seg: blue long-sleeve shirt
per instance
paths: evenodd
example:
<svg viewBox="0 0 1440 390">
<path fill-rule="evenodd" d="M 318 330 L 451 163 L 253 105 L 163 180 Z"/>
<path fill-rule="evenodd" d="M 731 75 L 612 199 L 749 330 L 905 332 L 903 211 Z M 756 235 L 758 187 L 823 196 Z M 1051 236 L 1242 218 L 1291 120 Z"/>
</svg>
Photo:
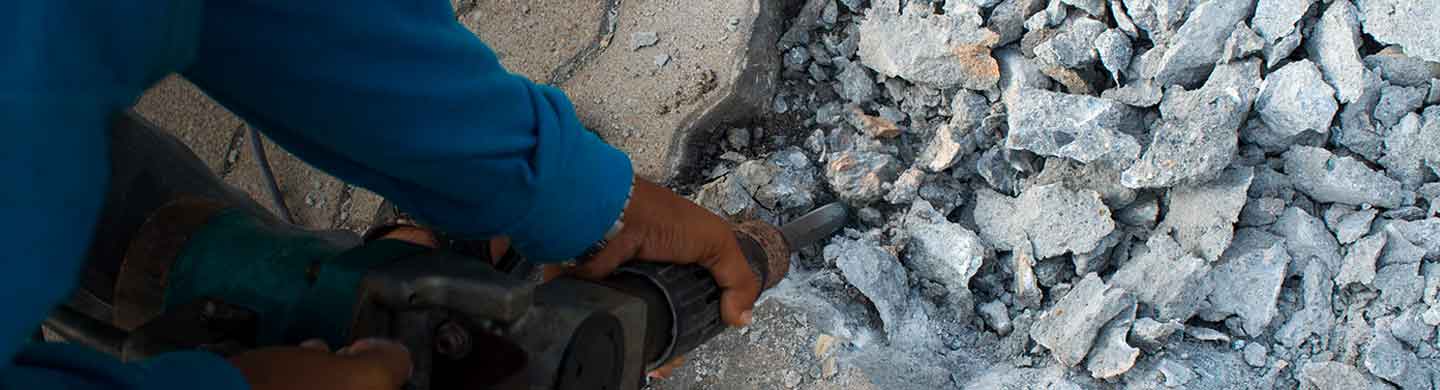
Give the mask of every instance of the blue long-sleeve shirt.
<svg viewBox="0 0 1440 390">
<path fill-rule="evenodd" d="M 213 98 L 304 160 L 342 179 L 382 194 L 418 217 L 454 233 L 477 236 L 510 235 L 518 249 L 535 259 L 557 259 L 576 255 L 601 237 L 621 211 L 633 173 L 628 157 L 583 129 L 563 92 L 506 72 L 492 51 L 456 22 L 448 0 L 19 0 L 0 15 L 0 214 L 8 221 L 0 231 L 0 313 L 0 381 L 5 388 L 245 388 L 237 372 L 218 357 L 197 352 L 169 355 L 143 363 L 123 364 L 80 348 L 22 343 L 74 285 L 100 207 L 108 173 L 106 124 L 111 116 L 133 104 L 145 88 L 166 75 L 178 71 Z"/>
</svg>

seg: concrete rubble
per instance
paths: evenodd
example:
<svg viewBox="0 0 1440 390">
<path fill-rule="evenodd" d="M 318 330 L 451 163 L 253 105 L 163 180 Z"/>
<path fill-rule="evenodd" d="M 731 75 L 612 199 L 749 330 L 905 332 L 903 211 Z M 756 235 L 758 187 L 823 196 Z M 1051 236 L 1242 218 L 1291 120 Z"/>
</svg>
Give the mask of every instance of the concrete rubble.
<svg viewBox="0 0 1440 390">
<path fill-rule="evenodd" d="M 809 366 L 783 370 L 768 381 L 730 387 L 700 362 L 692 381 L 665 388 L 872 388 L 1255 389 L 1327 389 L 1434 388 L 1440 368 L 1440 101 L 1440 4 L 1433 0 L 811 0 L 802 2 L 779 46 L 780 73 L 773 121 L 719 125 L 708 168 L 692 178 L 694 198 L 727 216 L 785 222 L 822 203 L 844 201 L 856 216 L 845 233 L 799 253 L 790 279 L 765 299 L 803 303 L 804 311 L 825 314 L 814 332 L 834 336 L 836 346 Z M 636 52 L 647 57 L 681 37 L 661 30 L 659 44 Z M 719 362 L 728 357 L 710 350 L 695 359 Z M 667 70 L 686 61 L 675 55 Z"/>
</svg>

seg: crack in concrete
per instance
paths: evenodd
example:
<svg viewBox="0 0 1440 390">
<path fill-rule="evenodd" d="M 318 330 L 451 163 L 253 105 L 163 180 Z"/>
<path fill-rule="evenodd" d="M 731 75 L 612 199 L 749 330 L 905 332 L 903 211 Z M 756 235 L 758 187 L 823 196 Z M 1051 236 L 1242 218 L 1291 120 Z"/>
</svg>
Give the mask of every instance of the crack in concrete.
<svg viewBox="0 0 1440 390">
<path fill-rule="evenodd" d="M 573 77 L 577 72 L 597 58 L 609 47 L 617 30 L 620 11 L 620 0 L 604 0 L 602 6 L 603 10 L 597 34 L 591 43 L 577 53 L 571 58 L 562 63 L 553 70 L 548 80 L 548 84 L 559 86 Z"/>
<path fill-rule="evenodd" d="M 242 123 L 232 130 L 230 139 L 226 147 L 225 155 L 223 155 L 221 167 L 217 174 L 222 180 L 227 178 L 234 170 L 239 158 L 243 144 L 246 140 L 245 133 L 245 128 L 246 124 Z"/>
</svg>

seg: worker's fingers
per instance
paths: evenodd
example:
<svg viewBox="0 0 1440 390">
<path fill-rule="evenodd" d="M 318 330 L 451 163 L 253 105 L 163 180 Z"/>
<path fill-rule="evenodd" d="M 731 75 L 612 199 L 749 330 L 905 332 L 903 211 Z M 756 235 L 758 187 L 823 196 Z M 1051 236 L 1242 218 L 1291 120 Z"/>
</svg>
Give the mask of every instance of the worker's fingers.
<svg viewBox="0 0 1440 390">
<path fill-rule="evenodd" d="M 721 318 L 732 327 L 747 326 L 753 319 L 752 311 L 754 303 L 758 298 L 760 291 L 760 281 L 736 245 L 724 247 L 718 255 L 703 259 L 698 263 L 708 269 L 723 292 L 721 298 Z"/>
<path fill-rule="evenodd" d="M 647 373 L 647 377 L 655 379 L 667 379 L 671 377 L 675 370 L 683 366 L 686 360 L 684 356 L 676 356 L 661 366 Z"/>
<path fill-rule="evenodd" d="M 335 353 L 340 356 L 355 360 L 379 369 L 386 376 L 383 380 L 397 388 L 403 385 L 411 377 L 413 368 L 410 353 L 404 345 L 393 341 L 382 339 L 361 339 Z"/>
<path fill-rule="evenodd" d="M 621 265 L 635 257 L 641 246 L 641 241 L 633 235 L 621 234 L 606 244 L 606 246 L 589 259 L 583 259 L 574 270 L 575 275 L 583 279 L 600 279 L 608 276 Z"/>
</svg>

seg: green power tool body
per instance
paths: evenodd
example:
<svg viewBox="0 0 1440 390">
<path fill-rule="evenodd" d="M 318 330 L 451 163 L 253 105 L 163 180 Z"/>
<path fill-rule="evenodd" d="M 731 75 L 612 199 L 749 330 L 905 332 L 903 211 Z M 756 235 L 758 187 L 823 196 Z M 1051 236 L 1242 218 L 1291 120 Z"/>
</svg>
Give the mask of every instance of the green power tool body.
<svg viewBox="0 0 1440 390">
<path fill-rule="evenodd" d="M 105 219 L 118 214 L 139 221 L 129 234 L 107 235 L 92 247 L 92 255 L 121 254 L 122 262 L 87 274 L 87 286 L 98 291 L 109 318 L 93 314 L 96 310 L 59 309 L 45 325 L 69 340 L 85 342 L 130 360 L 175 350 L 202 349 L 228 354 L 270 345 L 291 345 L 317 337 L 339 346 L 366 337 L 386 337 L 406 344 L 416 366 L 411 389 L 639 389 L 645 372 L 694 349 L 725 329 L 719 318 L 719 288 L 706 270 L 698 266 L 634 261 L 601 282 L 561 277 L 541 284 L 519 269 L 505 269 L 461 250 L 428 248 L 394 240 L 361 241 L 352 234 L 311 231 L 284 223 L 247 200 L 213 187 L 219 182 L 199 173 L 176 174 L 174 159 L 126 157 L 164 155 L 158 152 L 125 149 L 127 136 L 135 149 L 158 141 L 150 130 L 120 128 L 113 149 L 116 167 L 107 208 L 126 209 L 114 199 L 145 199 L 147 204 L 135 211 L 107 211 Z M 754 220 L 735 224 L 736 237 L 750 265 L 766 289 L 773 287 L 788 273 L 792 249 L 821 241 L 838 229 L 847 219 L 845 207 L 833 203 L 778 227 Z"/>
</svg>

